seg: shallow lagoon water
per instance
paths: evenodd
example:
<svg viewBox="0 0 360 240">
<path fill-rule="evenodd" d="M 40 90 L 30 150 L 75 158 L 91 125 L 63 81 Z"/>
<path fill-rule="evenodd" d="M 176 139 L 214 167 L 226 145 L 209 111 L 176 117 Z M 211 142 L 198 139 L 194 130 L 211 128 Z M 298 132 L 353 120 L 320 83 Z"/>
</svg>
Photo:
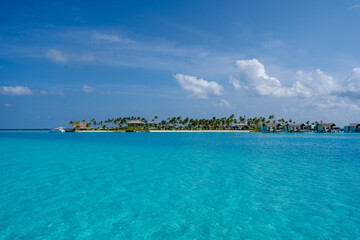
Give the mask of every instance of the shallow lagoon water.
<svg viewBox="0 0 360 240">
<path fill-rule="evenodd" d="M 211 133 L 82 133 L 0 132 L 0 239 L 360 239 L 360 134 L 313 134 Z"/>
</svg>

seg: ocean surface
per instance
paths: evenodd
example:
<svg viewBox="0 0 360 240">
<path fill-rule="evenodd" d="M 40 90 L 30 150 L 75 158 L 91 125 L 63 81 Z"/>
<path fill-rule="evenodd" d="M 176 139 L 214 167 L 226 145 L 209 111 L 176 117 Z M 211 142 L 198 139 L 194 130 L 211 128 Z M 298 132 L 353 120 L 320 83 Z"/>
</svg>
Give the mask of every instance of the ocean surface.
<svg viewBox="0 0 360 240">
<path fill-rule="evenodd" d="M 317 134 L 313 133 L 295 134 L 231 133 L 58 133 L 36 132 L 0 132 L 0 239 L 202 239 L 360 239 L 360 134 Z"/>
</svg>

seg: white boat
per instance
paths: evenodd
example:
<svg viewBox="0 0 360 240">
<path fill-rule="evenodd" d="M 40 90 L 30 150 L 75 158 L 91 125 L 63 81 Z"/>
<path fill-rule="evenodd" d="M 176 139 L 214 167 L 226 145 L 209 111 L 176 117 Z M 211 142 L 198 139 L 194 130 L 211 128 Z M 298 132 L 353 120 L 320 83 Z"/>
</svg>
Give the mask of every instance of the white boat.
<svg viewBox="0 0 360 240">
<path fill-rule="evenodd" d="M 65 127 L 59 127 L 57 128 L 56 128 L 52 130 L 49 131 L 51 132 L 63 132 L 61 133 L 65 132 Z"/>
</svg>

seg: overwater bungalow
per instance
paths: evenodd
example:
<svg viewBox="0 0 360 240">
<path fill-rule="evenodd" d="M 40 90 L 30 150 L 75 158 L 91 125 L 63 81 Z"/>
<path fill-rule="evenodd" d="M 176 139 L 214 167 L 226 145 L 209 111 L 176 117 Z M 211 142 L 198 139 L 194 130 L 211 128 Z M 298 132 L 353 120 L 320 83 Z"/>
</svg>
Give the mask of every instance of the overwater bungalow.
<svg viewBox="0 0 360 240">
<path fill-rule="evenodd" d="M 77 130 L 87 130 L 88 128 L 88 123 L 85 121 L 81 122 L 74 122 L 73 124 L 73 128 Z"/>
<path fill-rule="evenodd" d="M 344 127 L 344 131 L 347 132 L 360 132 L 360 123 L 353 123 L 349 124 L 350 125 Z"/>
<path fill-rule="evenodd" d="M 142 121 L 138 120 L 133 120 L 128 122 L 127 121 L 127 125 L 130 127 L 140 127 L 138 126 L 142 127 L 146 125 L 146 123 Z"/>
<path fill-rule="evenodd" d="M 317 132 L 330 132 L 338 130 L 334 127 L 337 126 L 333 123 L 319 123 L 314 127 L 314 131 Z"/>
<path fill-rule="evenodd" d="M 305 124 L 303 123 L 289 123 L 284 126 L 284 131 L 287 132 L 298 132 L 305 131 Z"/>
<path fill-rule="evenodd" d="M 276 132 L 281 131 L 281 127 L 282 127 L 280 123 L 266 123 L 261 127 L 261 131 L 266 132 Z"/>
</svg>

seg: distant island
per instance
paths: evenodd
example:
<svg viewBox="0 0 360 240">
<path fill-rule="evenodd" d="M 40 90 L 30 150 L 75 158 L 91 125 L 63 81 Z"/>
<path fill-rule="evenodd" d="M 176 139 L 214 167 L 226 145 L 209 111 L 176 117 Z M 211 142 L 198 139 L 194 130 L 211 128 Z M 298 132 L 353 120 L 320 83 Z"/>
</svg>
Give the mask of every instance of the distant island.
<svg viewBox="0 0 360 240">
<path fill-rule="evenodd" d="M 117 132 L 140 132 L 177 131 L 177 132 L 184 131 L 206 131 L 210 132 L 221 131 L 271 132 L 343 132 L 360 132 L 360 123 L 353 123 L 341 129 L 334 123 L 323 123 L 322 120 L 313 122 L 307 121 L 304 123 L 298 123 L 290 119 L 286 120 L 283 118 L 276 120 L 274 115 L 270 115 L 268 118 L 262 117 L 246 118 L 246 116 L 241 116 L 237 119 L 233 113 L 231 116 L 219 118 L 214 117 L 209 119 L 195 119 L 187 117 L 183 119 L 181 116 L 175 117 L 171 117 L 161 120 L 156 116 L 150 121 L 143 117 L 128 117 L 110 118 L 104 121 L 98 121 L 93 118 L 89 121 L 84 120 L 80 121 L 70 121 L 70 123 L 73 127 L 73 129 L 67 131 L 84 132 L 104 132 L 108 131 Z M 64 127 L 60 127 L 56 129 L 64 130 Z"/>
</svg>

